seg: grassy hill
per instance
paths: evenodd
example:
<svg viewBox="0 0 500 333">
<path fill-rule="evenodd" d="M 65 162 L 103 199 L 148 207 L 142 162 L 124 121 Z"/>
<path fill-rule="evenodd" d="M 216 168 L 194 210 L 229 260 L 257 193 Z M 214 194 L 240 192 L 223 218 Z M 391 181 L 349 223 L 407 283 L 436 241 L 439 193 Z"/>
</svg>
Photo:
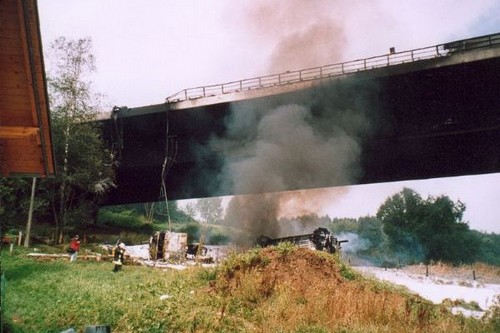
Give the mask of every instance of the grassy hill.
<svg viewBox="0 0 500 333">
<path fill-rule="evenodd" d="M 338 332 L 497 332 L 500 327 L 500 311 L 496 308 L 496 316 L 481 321 L 452 315 L 444 306 L 435 305 L 402 289 L 360 276 L 337 258 L 324 253 L 297 248 L 286 243 L 276 247 L 251 250 L 241 254 L 233 254 L 220 266 L 212 268 L 192 267 L 181 271 L 153 269 L 141 266 L 125 266 L 121 273 L 112 273 L 112 264 L 108 262 L 37 261 L 26 257 L 24 248 L 16 248 L 12 255 L 4 251 L 1 257 L 6 279 L 5 332 L 60 332 L 72 326 L 81 333 L 86 325 L 110 325 L 114 332 Z"/>
</svg>

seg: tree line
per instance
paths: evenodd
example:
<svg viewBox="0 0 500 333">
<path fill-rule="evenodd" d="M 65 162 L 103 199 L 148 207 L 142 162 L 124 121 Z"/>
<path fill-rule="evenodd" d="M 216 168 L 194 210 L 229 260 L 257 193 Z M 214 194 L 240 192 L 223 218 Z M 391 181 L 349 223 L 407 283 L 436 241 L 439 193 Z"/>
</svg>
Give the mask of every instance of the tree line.
<svg viewBox="0 0 500 333">
<path fill-rule="evenodd" d="M 463 218 L 466 205 L 459 201 L 455 202 L 445 195 L 423 198 L 412 189 L 405 188 L 388 198 L 380 205 L 376 215 L 356 218 L 345 218 L 322 216 L 311 214 L 290 218 L 281 218 L 277 222 L 282 230 L 302 230 L 298 233 L 307 233 L 318 227 L 327 227 L 338 239 L 349 239 L 348 243 L 344 244 L 344 253 L 382 265 L 395 265 L 401 263 L 426 263 L 439 261 L 457 265 L 481 261 L 489 264 L 500 265 L 500 235 L 472 230 Z M 187 232 L 192 241 L 198 240 L 204 228 L 206 232 L 206 241 L 212 244 L 226 244 L 233 238 L 235 225 L 232 217 L 224 213 L 221 198 L 208 198 L 197 200 L 181 208 L 173 201 L 170 207 L 171 216 L 174 223 L 174 231 Z M 134 215 L 137 220 L 146 216 L 146 205 L 140 204 L 102 208 L 100 214 L 101 222 L 105 221 L 104 216 L 110 213 L 109 223 L 116 223 L 121 219 L 123 225 L 127 225 L 127 219 Z M 165 216 L 162 212 L 164 203 L 157 203 L 151 224 L 166 224 Z"/>
</svg>

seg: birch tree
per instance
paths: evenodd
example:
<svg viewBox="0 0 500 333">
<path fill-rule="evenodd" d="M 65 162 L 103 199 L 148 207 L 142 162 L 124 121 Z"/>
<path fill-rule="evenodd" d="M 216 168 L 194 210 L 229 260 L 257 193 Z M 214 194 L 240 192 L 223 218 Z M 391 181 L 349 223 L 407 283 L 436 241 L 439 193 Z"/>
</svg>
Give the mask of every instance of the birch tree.
<svg viewBox="0 0 500 333">
<path fill-rule="evenodd" d="M 97 209 L 97 201 L 114 185 L 113 157 L 103 144 L 99 129 L 94 121 L 99 109 L 100 96 L 92 92 L 91 85 L 88 75 L 95 70 L 95 59 L 92 53 L 92 42 L 90 38 L 71 40 L 61 37 L 51 43 L 49 59 L 53 61 L 48 77 L 48 85 L 52 125 L 54 150 L 56 159 L 56 178 L 46 182 L 47 189 L 55 222 L 58 241 L 62 243 L 66 225 L 71 222 L 75 224 L 92 219 Z"/>
</svg>

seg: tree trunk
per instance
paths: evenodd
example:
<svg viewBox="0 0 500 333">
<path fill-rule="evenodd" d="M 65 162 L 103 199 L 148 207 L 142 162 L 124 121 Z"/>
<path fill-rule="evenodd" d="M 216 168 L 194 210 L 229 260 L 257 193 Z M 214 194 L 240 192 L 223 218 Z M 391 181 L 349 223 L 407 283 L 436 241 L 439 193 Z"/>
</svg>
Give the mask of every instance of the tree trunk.
<svg viewBox="0 0 500 333">
<path fill-rule="evenodd" d="M 66 210 L 65 207 L 65 190 L 66 186 L 64 182 L 62 182 L 62 183 L 59 190 L 60 191 L 59 202 L 59 210 L 58 214 L 59 216 L 58 220 L 59 220 L 57 235 L 58 240 L 58 244 L 62 244 L 64 239 L 64 231 Z"/>
</svg>

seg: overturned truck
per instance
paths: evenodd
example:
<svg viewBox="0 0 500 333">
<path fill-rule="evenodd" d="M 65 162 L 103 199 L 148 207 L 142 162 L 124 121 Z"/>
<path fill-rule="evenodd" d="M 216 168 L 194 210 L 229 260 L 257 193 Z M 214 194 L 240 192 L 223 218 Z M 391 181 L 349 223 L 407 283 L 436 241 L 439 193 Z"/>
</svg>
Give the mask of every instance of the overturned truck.
<svg viewBox="0 0 500 333">
<path fill-rule="evenodd" d="M 299 235 L 276 238 L 272 238 L 262 235 L 257 238 L 256 243 L 257 246 L 264 247 L 275 245 L 284 242 L 289 242 L 298 246 L 301 247 L 309 248 L 330 253 L 337 253 L 341 248 L 342 243 L 348 242 L 348 240 L 338 240 L 328 229 L 319 227 L 312 232 L 314 233 Z"/>
</svg>

